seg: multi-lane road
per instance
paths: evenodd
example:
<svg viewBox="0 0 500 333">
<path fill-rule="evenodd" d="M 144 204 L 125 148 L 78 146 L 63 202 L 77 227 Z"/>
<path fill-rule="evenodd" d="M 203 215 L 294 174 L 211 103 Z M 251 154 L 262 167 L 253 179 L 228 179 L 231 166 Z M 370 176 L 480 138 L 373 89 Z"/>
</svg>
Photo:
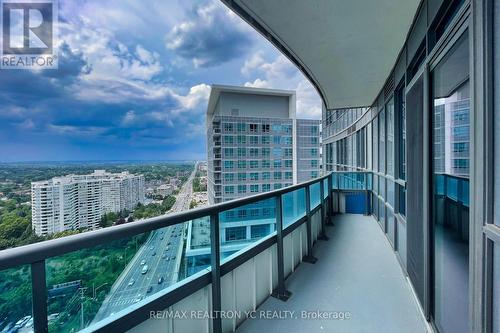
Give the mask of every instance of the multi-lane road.
<svg viewBox="0 0 500 333">
<path fill-rule="evenodd" d="M 165 288 L 177 281 L 185 239 L 187 223 L 156 230 L 152 232 L 147 240 L 141 247 L 114 284 L 94 319 L 95 323 L 127 307 L 131 304 L 136 303 L 160 290 Z M 170 212 L 177 212 L 189 209 L 192 193 L 192 185 L 197 169 L 197 163 L 186 183 L 182 187 Z"/>
</svg>

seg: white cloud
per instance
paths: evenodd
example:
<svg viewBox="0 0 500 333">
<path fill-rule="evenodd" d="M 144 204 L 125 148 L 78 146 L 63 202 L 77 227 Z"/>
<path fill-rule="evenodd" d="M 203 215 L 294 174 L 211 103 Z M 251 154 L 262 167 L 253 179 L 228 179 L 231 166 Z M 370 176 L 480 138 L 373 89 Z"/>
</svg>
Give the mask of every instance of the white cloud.
<svg viewBox="0 0 500 333">
<path fill-rule="evenodd" d="M 278 55 L 273 61 L 267 62 L 264 58 L 262 51 L 258 51 L 248 58 L 241 69 L 241 73 L 249 77 L 254 77 L 253 81 L 247 81 L 244 85 L 248 87 L 295 90 L 297 95 L 297 116 L 301 118 L 317 119 L 321 119 L 321 101 L 319 96 L 315 89 L 312 85 L 284 55 Z"/>
<path fill-rule="evenodd" d="M 191 87 L 188 94 L 184 96 L 178 95 L 175 96 L 180 102 L 183 107 L 187 109 L 192 109 L 198 106 L 199 104 L 207 102 L 210 94 L 210 86 L 203 83 L 198 85 Z"/>
</svg>

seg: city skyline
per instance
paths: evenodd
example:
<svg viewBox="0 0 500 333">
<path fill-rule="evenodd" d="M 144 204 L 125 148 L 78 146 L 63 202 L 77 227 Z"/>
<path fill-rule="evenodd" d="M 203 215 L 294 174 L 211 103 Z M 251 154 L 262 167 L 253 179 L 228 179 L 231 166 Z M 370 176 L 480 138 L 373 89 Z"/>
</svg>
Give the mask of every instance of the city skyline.
<svg viewBox="0 0 500 333">
<path fill-rule="evenodd" d="M 151 0 L 138 5 L 132 2 L 108 3 L 93 1 L 82 3 L 59 1 L 59 70 L 30 71 L 6 70 L 0 78 L 0 101 L 4 108 L 0 116 L 0 162 L 116 160 L 199 160 L 205 157 L 204 113 L 211 85 L 216 77 L 218 83 L 297 90 L 298 112 L 300 117 L 319 119 L 321 111 L 319 98 L 313 87 L 295 67 L 263 38 L 218 1 L 200 1 L 193 4 L 175 3 L 163 3 Z"/>
</svg>

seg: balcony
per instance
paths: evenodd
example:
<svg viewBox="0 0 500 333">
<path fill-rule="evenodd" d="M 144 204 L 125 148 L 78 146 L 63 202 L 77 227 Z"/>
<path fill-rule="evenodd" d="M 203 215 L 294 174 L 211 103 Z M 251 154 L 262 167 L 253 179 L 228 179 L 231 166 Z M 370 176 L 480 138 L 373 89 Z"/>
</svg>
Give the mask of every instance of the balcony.
<svg viewBox="0 0 500 333">
<path fill-rule="evenodd" d="M 300 332 L 327 329 L 346 331 L 363 331 L 375 327 L 386 332 L 425 332 L 425 324 L 409 285 L 383 232 L 371 216 L 359 214 L 334 214 L 344 209 L 339 199 L 347 193 L 367 197 L 371 187 L 371 174 L 359 172 L 333 173 L 299 185 L 215 205 L 25 246 L 4 251 L 0 260 L 0 271 L 23 268 L 25 285 L 10 281 L 10 288 L 29 288 L 32 312 L 26 310 L 17 317 L 32 318 L 35 332 L 55 331 L 59 328 L 102 332 L 107 331 L 158 332 L 170 327 L 169 332 L 218 332 L 270 330 Z M 335 313 L 349 314 L 350 318 L 321 320 L 298 319 L 280 320 L 246 319 L 245 314 L 255 310 L 272 310 L 283 315 L 289 311 L 328 311 Z M 116 280 L 102 281 L 110 287 L 106 293 L 96 291 L 100 286 L 84 286 L 85 267 L 64 267 L 62 258 L 83 260 L 82 265 L 102 264 L 103 276 L 114 276 Z M 125 269 L 111 275 L 117 267 L 107 259 L 110 252 L 124 257 Z M 159 277 L 157 267 L 148 267 L 143 258 L 160 258 L 165 259 L 157 261 L 157 266 L 166 265 L 171 271 Z M 67 278 L 53 284 L 56 271 Z M 65 293 L 74 294 L 67 304 L 61 300 Z M 360 200 L 367 205 L 362 208 L 369 214 L 368 201 Z M 180 248 L 172 257 L 169 248 Z M 78 272 L 69 276 L 68 269 Z M 250 228 L 242 232 L 241 226 Z"/>
</svg>

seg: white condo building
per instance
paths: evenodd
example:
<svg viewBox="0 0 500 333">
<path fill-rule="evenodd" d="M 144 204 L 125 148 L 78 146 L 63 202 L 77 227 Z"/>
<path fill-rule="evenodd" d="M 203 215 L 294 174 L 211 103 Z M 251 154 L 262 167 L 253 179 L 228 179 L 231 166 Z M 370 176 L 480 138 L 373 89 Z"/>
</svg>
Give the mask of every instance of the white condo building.
<svg viewBox="0 0 500 333">
<path fill-rule="evenodd" d="M 46 235 L 67 230 L 82 228 L 88 228 L 93 229 L 98 228 L 102 216 L 106 213 L 127 210 L 133 210 L 138 203 L 144 203 L 145 198 L 144 187 L 144 175 L 132 175 L 127 172 L 117 173 L 109 173 L 102 170 L 96 170 L 90 175 L 69 175 L 61 177 L 57 177 L 44 181 L 32 182 L 31 186 L 32 206 L 32 227 L 37 235 Z"/>
</svg>

